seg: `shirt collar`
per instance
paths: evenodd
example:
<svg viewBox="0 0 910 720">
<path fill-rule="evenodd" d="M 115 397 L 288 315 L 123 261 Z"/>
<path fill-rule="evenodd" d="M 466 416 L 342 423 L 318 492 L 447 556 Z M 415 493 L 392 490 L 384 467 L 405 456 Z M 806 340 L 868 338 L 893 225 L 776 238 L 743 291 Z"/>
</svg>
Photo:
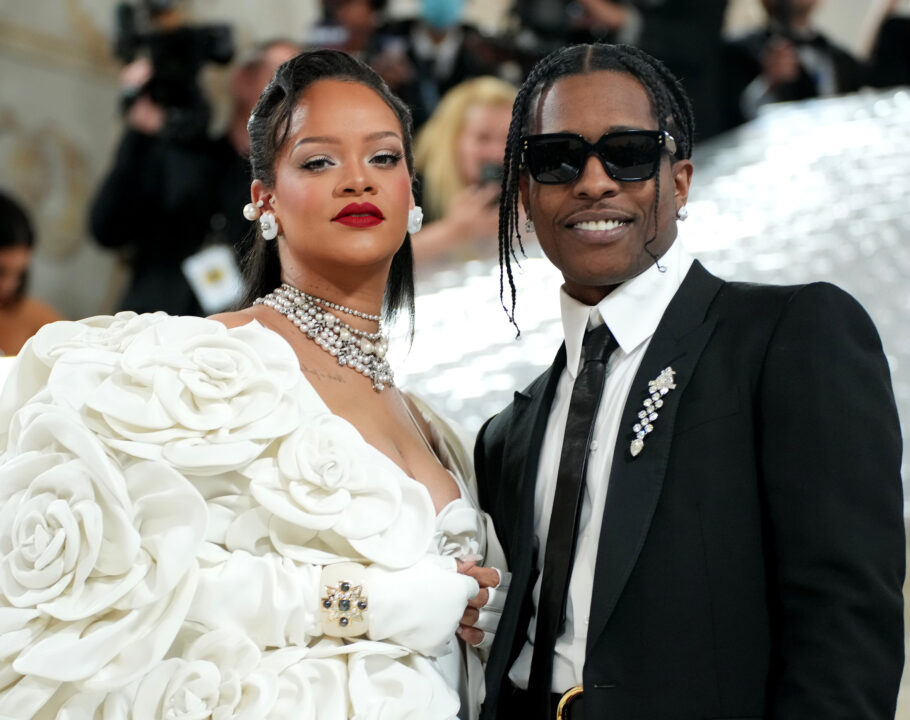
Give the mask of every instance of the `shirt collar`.
<svg viewBox="0 0 910 720">
<path fill-rule="evenodd" d="M 560 288 L 560 302 L 567 357 L 567 369 L 573 380 L 579 367 L 583 337 L 586 330 L 605 322 L 624 353 L 629 354 L 653 335 L 661 318 L 692 264 L 693 258 L 682 247 L 680 242 L 675 241 L 659 261 L 660 268 L 654 264 L 637 276 L 619 285 L 595 306 L 586 305 L 568 295 L 564 289 Z"/>
</svg>

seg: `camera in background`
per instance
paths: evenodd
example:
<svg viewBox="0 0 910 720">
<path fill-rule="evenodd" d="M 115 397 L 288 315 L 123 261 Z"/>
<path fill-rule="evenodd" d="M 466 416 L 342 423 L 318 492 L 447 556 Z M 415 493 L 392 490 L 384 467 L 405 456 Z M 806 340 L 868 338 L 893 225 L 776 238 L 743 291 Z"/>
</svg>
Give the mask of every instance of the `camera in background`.
<svg viewBox="0 0 910 720">
<path fill-rule="evenodd" d="M 116 56 L 125 63 L 132 62 L 142 48 L 147 48 L 153 69 L 152 77 L 145 85 L 126 94 L 123 99 L 124 112 L 141 95 L 146 95 L 165 110 L 166 120 L 162 133 L 176 141 L 189 142 L 205 137 L 212 112 L 199 84 L 199 72 L 206 63 L 227 64 L 234 56 L 234 46 L 231 26 L 225 24 L 191 25 L 186 23 L 184 14 L 176 0 L 142 0 L 137 4 L 122 2 L 116 8 L 114 51 Z"/>
</svg>

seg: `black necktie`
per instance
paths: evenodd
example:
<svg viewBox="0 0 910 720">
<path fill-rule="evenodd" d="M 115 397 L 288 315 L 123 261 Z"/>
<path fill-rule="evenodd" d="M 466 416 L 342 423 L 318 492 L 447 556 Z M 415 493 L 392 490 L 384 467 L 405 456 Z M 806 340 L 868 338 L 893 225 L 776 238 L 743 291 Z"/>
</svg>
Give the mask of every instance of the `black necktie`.
<svg viewBox="0 0 910 720">
<path fill-rule="evenodd" d="M 548 707 L 555 645 L 565 623 L 566 605 L 584 491 L 586 466 L 596 414 L 603 391 L 607 359 L 618 345 L 605 324 L 586 332 L 583 344 L 583 365 L 575 380 L 570 400 L 545 551 L 543 575 L 537 610 L 537 622 L 528 691 L 540 697 L 541 707 Z M 553 688 L 552 692 L 562 692 L 569 688 Z"/>
</svg>

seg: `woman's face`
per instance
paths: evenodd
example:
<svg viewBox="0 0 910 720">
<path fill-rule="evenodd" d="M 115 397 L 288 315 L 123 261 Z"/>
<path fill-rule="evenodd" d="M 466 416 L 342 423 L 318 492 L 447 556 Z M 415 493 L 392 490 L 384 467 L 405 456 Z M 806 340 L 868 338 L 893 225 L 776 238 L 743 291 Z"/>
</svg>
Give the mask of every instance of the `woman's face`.
<svg viewBox="0 0 910 720">
<path fill-rule="evenodd" d="M 324 79 L 308 87 L 301 96 L 293 116 L 289 136 L 276 158 L 274 188 L 257 188 L 275 214 L 284 238 L 278 242 L 284 275 L 289 281 L 323 275 L 327 280 L 357 268 L 388 271 L 393 256 L 402 244 L 406 233 L 408 211 L 413 205 L 410 176 L 404 156 L 404 140 L 399 118 L 375 91 L 359 83 Z M 254 183 L 254 201 L 258 190 Z"/>
<path fill-rule="evenodd" d="M 458 170 L 465 184 L 477 184 L 481 179 L 481 172 L 484 165 L 502 165 L 511 118 L 512 107 L 508 104 L 486 105 L 477 104 L 469 107 L 465 115 L 463 128 L 458 138 L 457 151 Z"/>
<path fill-rule="evenodd" d="M 31 251 L 29 247 L 23 244 L 0 248 L 0 307 L 9 303 L 15 296 L 21 286 L 28 268 Z"/>
</svg>

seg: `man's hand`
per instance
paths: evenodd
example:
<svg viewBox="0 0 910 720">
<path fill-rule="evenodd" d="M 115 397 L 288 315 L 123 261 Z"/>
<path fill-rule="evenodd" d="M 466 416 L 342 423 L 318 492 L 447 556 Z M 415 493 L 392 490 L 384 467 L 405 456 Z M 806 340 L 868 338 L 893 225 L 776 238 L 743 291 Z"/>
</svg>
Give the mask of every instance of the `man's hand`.
<svg viewBox="0 0 910 720">
<path fill-rule="evenodd" d="M 772 37 L 764 48 L 762 59 L 762 75 L 769 87 L 773 88 L 796 81 L 800 75 L 801 69 L 797 51 L 793 43 L 783 37 Z"/>
<path fill-rule="evenodd" d="M 164 126 L 166 119 L 164 108 L 154 102 L 143 92 L 143 88 L 149 81 L 153 74 L 153 67 L 149 58 L 140 58 L 130 63 L 123 68 L 120 74 L 121 89 L 124 97 L 134 97 L 127 110 L 125 118 L 128 125 L 133 129 L 139 132 L 150 135 L 158 134 Z"/>
<path fill-rule="evenodd" d="M 464 562 L 458 561 L 458 571 L 475 579 L 480 587 L 479 592 L 469 601 L 456 633 L 467 643 L 474 646 L 489 647 L 493 635 L 497 626 L 507 587 L 503 585 L 503 574 L 495 568 L 478 566 L 473 562 Z"/>
</svg>

